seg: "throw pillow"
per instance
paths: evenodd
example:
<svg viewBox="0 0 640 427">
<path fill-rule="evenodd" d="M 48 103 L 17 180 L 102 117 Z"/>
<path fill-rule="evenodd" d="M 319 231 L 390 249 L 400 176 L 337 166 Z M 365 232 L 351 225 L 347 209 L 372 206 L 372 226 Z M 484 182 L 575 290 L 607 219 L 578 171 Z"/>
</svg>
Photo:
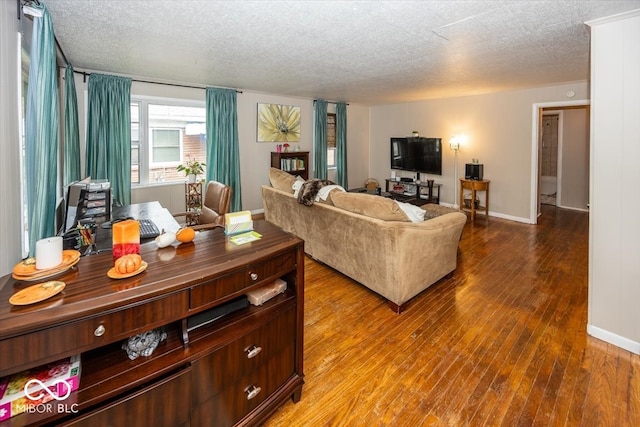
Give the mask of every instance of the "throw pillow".
<svg viewBox="0 0 640 427">
<path fill-rule="evenodd" d="M 331 192 L 331 200 L 336 207 L 373 218 L 390 221 L 402 221 L 407 222 L 410 220 L 394 200 L 374 195 L 360 193 L 340 192 Z"/>
<path fill-rule="evenodd" d="M 269 176 L 270 182 L 273 188 L 290 193 L 293 193 L 293 189 L 292 186 L 296 179 L 296 177 L 286 172 L 276 168 L 271 167 L 269 172 Z"/>
</svg>

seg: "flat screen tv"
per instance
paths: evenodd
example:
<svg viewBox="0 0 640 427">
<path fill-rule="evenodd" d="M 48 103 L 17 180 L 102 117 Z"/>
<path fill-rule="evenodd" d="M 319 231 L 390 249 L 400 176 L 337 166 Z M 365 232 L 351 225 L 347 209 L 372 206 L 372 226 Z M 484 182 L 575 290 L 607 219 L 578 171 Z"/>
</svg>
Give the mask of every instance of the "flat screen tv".
<svg viewBox="0 0 640 427">
<path fill-rule="evenodd" d="M 404 138 L 391 138 L 390 145 L 391 165 L 391 169 L 424 173 L 438 175 L 442 175 L 442 142 L 441 138 L 410 137 Z"/>
</svg>

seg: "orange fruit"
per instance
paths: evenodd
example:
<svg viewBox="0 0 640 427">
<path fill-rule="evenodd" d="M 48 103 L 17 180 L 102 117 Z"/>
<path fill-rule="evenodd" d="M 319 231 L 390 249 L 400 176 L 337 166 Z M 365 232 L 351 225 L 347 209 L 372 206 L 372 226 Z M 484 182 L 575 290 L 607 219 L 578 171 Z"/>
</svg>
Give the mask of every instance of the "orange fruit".
<svg viewBox="0 0 640 427">
<path fill-rule="evenodd" d="M 176 232 L 176 238 L 179 242 L 183 243 L 187 243 L 192 241 L 195 237 L 195 232 L 193 228 L 187 227 L 183 227 L 185 228 L 182 228 Z"/>
</svg>

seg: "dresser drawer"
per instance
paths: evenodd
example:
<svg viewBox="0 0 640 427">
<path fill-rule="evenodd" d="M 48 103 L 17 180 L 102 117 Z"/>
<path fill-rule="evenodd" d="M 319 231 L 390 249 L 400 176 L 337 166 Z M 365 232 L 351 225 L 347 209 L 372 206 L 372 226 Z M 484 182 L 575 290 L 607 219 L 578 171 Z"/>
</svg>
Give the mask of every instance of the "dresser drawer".
<svg viewBox="0 0 640 427">
<path fill-rule="evenodd" d="M 236 382 L 208 401 L 199 404 L 195 401 L 191 422 L 191 426 L 212 426 L 221 427 L 230 426 L 236 423 L 266 400 L 294 374 L 294 343 L 272 357 L 256 370 L 241 378 Z"/>
<path fill-rule="evenodd" d="M 295 338 L 295 307 L 292 307 L 267 323 L 239 338 L 228 345 L 196 361 L 192 365 L 194 374 L 193 397 L 194 403 L 202 402 L 221 392 L 225 388 L 234 383 L 240 378 L 257 369 L 283 348 L 293 346 Z"/>
<path fill-rule="evenodd" d="M 8 339 L 0 341 L 0 373 L 11 367 L 14 372 L 26 366 L 32 366 L 75 354 L 125 338 L 181 318 L 188 306 L 188 296 L 187 291 L 180 292 L 114 312 L 76 321 Z"/>
<path fill-rule="evenodd" d="M 259 263 L 248 265 L 247 286 L 249 286 L 265 280 L 272 280 L 293 270 L 296 265 L 296 251 L 291 251 L 273 257 L 266 261 Z"/>
<path fill-rule="evenodd" d="M 211 304 L 223 298 L 236 295 L 246 288 L 264 281 L 272 280 L 289 272 L 295 268 L 296 264 L 296 251 L 290 251 L 271 258 L 265 261 L 249 265 L 247 268 L 229 274 L 194 286 L 190 291 L 190 308 L 194 309 Z"/>
<path fill-rule="evenodd" d="M 246 287 L 246 281 L 247 273 L 245 269 L 199 284 L 190 289 L 190 308 L 193 309 L 207 305 L 239 291 Z"/>
<path fill-rule="evenodd" d="M 187 368 L 110 404 L 86 414 L 75 418 L 67 424 L 62 425 L 75 427 L 116 426 L 159 427 L 173 427 L 189 424 L 190 410 L 189 386 L 192 379 L 190 369 Z"/>
</svg>

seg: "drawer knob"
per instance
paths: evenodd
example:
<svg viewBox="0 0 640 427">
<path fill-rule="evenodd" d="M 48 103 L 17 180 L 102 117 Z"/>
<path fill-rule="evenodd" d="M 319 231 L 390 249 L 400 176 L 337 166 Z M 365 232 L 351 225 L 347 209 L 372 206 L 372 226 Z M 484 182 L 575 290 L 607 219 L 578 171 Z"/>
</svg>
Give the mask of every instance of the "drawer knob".
<svg viewBox="0 0 640 427">
<path fill-rule="evenodd" d="M 252 385 L 250 386 L 249 386 L 244 390 L 247 395 L 247 400 L 250 400 L 256 397 L 261 391 L 261 387 L 255 386 L 256 385 Z"/>
<path fill-rule="evenodd" d="M 245 351 L 247 354 L 247 358 L 250 359 L 256 356 L 262 351 L 262 347 L 251 345 L 251 346 L 246 348 Z"/>
<path fill-rule="evenodd" d="M 100 325 L 95 329 L 94 334 L 97 338 L 98 337 L 102 336 L 105 332 L 106 330 L 103 325 Z"/>
<path fill-rule="evenodd" d="M 250 276 L 251 280 L 256 281 L 258 278 L 258 274 L 256 273 L 250 273 Z"/>
</svg>

